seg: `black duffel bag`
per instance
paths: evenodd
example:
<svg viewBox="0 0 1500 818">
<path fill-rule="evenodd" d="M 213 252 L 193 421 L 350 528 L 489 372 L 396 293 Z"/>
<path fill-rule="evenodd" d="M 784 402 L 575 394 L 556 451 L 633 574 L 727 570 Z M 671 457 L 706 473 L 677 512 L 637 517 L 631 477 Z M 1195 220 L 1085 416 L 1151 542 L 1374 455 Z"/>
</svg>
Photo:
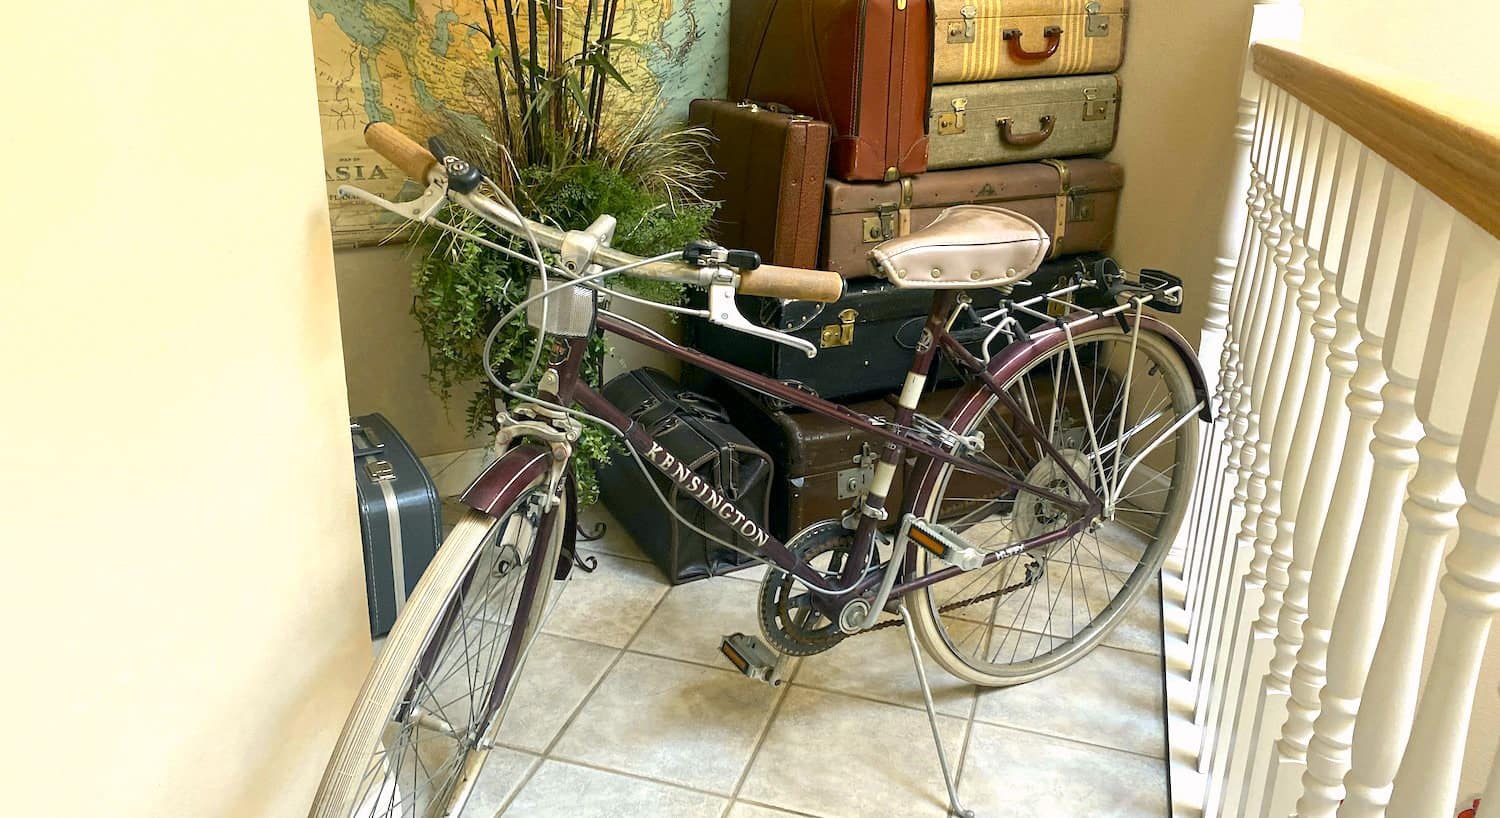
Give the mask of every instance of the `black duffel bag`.
<svg viewBox="0 0 1500 818">
<path fill-rule="evenodd" d="M 655 369 L 641 368 L 617 376 L 604 385 L 602 395 L 618 408 L 641 423 L 657 442 L 741 509 L 757 526 L 766 526 L 772 469 L 770 457 L 730 423 L 726 412 L 713 400 L 681 389 L 670 377 Z M 597 472 L 602 501 L 674 585 L 723 574 L 756 563 L 749 556 L 707 539 L 666 512 L 646 476 L 629 453 L 617 452 Z M 675 483 L 649 465 L 650 477 L 679 514 L 697 527 L 750 551 L 755 546 L 690 496 L 679 491 Z"/>
</svg>

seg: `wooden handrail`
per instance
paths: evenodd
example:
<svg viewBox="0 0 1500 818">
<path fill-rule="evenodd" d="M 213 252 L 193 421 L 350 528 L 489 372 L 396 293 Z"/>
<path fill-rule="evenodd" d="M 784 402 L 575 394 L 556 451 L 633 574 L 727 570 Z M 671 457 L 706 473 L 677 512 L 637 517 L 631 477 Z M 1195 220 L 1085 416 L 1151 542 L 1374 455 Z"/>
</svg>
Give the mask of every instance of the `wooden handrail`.
<svg viewBox="0 0 1500 818">
<path fill-rule="evenodd" d="M 1267 43 L 1256 43 L 1252 49 L 1254 70 L 1259 76 L 1284 89 L 1418 182 L 1492 235 L 1500 238 L 1500 134 L 1492 126 L 1494 111 L 1484 111 L 1485 125 L 1478 126 L 1362 77 L 1290 49 Z"/>
</svg>

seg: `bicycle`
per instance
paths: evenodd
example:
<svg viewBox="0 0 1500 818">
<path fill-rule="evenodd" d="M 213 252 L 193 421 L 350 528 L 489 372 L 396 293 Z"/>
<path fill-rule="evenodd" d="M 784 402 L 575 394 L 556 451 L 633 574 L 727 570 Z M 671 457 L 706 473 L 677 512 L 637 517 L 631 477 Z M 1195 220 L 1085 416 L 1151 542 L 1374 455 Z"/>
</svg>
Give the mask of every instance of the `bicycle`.
<svg viewBox="0 0 1500 818">
<path fill-rule="evenodd" d="M 1183 516 L 1200 446 L 1198 420 L 1211 420 L 1204 378 L 1186 341 L 1143 308 L 1179 310 L 1182 283 L 1156 270 L 1132 279 L 1106 262 L 1047 294 L 1002 300 L 1000 309 L 974 317 L 992 328 L 977 356 L 948 333 L 961 312 L 975 312 L 962 290 L 986 285 L 1013 292 L 1045 257 L 1047 235 L 1031 220 L 993 208 L 973 208 L 881 245 L 875 256 L 889 278 L 936 288 L 922 334 L 890 419 L 862 415 L 801 390 L 688 349 L 600 305 L 615 274 L 660 278 L 708 289 L 707 320 L 815 354 L 808 342 L 750 323 L 738 312 L 736 293 L 831 302 L 843 293 L 837 274 L 762 265 L 754 255 L 701 242 L 653 258 L 637 258 L 610 248 L 614 220 L 603 216 L 587 229 L 563 231 L 526 219 L 476 167 L 433 143 L 437 156 L 384 122 L 366 129 L 367 143 L 427 188 L 412 202 L 395 204 L 353 187 L 340 191 L 536 265 L 529 296 L 499 323 L 525 312 L 538 337 L 534 364 L 549 349 L 534 395 L 493 379 L 514 402 L 498 412 L 500 456 L 462 494 L 468 510 L 440 549 L 391 632 L 343 729 L 312 808 L 314 816 L 390 815 L 443 816 L 460 813 L 491 748 L 554 581 L 566 577 L 577 510 L 570 468 L 582 422 L 599 422 L 618 433 L 638 467 L 655 469 L 723 522 L 733 539 L 698 531 L 770 565 L 760 591 L 761 636 L 726 636 L 721 652 L 745 675 L 779 684 L 779 656 L 816 654 L 868 630 L 904 625 L 937 740 L 921 648 L 958 678 L 986 687 L 1023 683 L 1068 666 L 1103 639 L 1158 571 Z M 844 517 L 815 523 L 782 542 L 655 441 L 639 424 L 579 379 L 589 336 L 600 330 L 657 349 L 781 403 L 842 421 L 883 441 L 873 476 Z M 940 353 L 963 374 L 966 382 L 940 418 L 914 411 Z M 459 206 L 515 238 L 521 250 L 490 241 L 435 218 L 444 203 Z M 1113 308 L 1078 311 L 1070 300 L 1083 289 L 1110 294 Z M 945 755 L 938 751 L 953 811 L 964 816 Z M 893 510 L 886 503 L 897 469 L 905 469 L 903 497 Z M 941 268 L 956 263 L 973 273 L 948 277 Z"/>
</svg>

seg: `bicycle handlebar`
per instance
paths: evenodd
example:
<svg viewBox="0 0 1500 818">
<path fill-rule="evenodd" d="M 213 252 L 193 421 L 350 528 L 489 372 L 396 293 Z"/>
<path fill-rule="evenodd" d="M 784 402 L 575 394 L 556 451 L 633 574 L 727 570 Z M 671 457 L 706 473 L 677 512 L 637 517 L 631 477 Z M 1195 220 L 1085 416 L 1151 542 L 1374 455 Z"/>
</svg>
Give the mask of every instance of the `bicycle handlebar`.
<svg viewBox="0 0 1500 818">
<path fill-rule="evenodd" d="M 822 302 L 836 301 L 844 292 L 844 279 L 834 272 L 770 265 L 763 265 L 753 270 L 738 271 L 738 292 L 751 295 Z M 367 145 L 394 164 L 415 181 L 426 183 L 433 168 L 440 165 L 433 154 L 395 127 L 386 122 L 373 122 L 364 130 Z M 680 261 L 662 261 L 636 268 L 625 274 L 667 279 L 701 285 L 706 283 L 705 269 Z M 560 248 L 563 234 L 554 228 L 530 221 L 531 230 L 541 244 L 555 251 Z M 502 208 L 497 202 L 485 201 L 498 212 L 508 217 L 502 221 L 516 223 L 502 225 L 509 231 L 523 238 L 527 235 L 520 215 Z M 601 259 L 618 266 L 640 261 L 638 257 L 610 248 L 601 248 L 598 254 Z"/>
</svg>

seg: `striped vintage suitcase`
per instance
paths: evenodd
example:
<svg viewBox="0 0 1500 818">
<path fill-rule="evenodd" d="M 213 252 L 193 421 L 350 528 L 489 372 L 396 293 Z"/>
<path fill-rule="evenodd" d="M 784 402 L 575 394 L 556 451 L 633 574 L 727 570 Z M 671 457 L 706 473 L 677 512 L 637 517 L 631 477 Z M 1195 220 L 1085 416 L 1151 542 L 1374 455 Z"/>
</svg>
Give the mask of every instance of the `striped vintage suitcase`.
<svg viewBox="0 0 1500 818">
<path fill-rule="evenodd" d="M 1120 66 L 1123 57 L 1126 16 L 1126 0 L 935 0 L 936 22 L 933 80 L 936 84 L 1112 72 Z"/>
<path fill-rule="evenodd" d="M 1105 74 L 1019 80 L 1007 80 L 934 86 L 931 103 L 929 168 L 936 169 L 979 166 L 1050 158 L 1104 153 L 1112 147 L 1116 133 L 1120 88 L 1117 76 Z"/>
</svg>

